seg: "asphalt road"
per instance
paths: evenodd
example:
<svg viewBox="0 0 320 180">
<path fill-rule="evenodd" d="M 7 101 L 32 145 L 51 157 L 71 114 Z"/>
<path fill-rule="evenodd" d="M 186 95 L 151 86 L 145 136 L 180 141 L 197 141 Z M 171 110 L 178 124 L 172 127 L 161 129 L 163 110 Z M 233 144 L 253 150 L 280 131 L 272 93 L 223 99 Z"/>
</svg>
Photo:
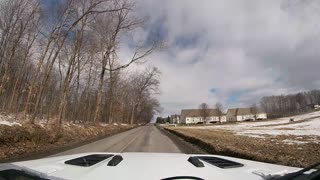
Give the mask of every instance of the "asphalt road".
<svg viewBox="0 0 320 180">
<path fill-rule="evenodd" d="M 153 125 L 148 125 L 140 127 L 105 138 L 86 145 L 81 146 L 77 148 L 69 150 L 56 154 L 50 156 L 50 157 L 55 156 L 67 155 L 72 154 L 78 153 L 93 152 L 152 152 L 175 153 L 187 153 L 187 150 L 183 150 L 191 148 L 183 148 L 178 144 L 173 142 L 172 138 L 168 137 L 168 134 L 159 129 Z"/>
</svg>

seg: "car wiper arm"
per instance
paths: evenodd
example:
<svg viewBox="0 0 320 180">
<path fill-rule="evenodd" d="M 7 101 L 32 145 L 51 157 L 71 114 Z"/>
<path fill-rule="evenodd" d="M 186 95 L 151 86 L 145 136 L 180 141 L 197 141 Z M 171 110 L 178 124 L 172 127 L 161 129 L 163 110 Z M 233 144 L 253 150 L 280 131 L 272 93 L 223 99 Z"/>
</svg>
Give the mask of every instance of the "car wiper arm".
<svg viewBox="0 0 320 180">
<path fill-rule="evenodd" d="M 303 174 L 303 173 L 316 168 L 316 167 L 320 166 L 320 162 L 318 163 L 317 163 L 308 167 L 303 169 L 296 172 L 290 173 L 286 175 L 280 177 L 274 178 L 272 179 L 275 180 L 289 180 L 293 178 L 297 177 Z"/>
</svg>

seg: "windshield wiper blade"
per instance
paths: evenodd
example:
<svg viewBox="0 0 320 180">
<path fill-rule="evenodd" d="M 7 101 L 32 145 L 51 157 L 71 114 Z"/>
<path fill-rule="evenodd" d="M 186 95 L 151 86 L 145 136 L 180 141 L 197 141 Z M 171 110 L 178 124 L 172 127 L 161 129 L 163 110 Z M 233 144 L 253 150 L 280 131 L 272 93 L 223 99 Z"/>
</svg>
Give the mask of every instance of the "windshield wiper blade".
<svg viewBox="0 0 320 180">
<path fill-rule="evenodd" d="M 320 166 L 320 162 L 318 163 L 317 163 L 308 167 L 303 169 L 296 172 L 290 173 L 286 175 L 280 177 L 274 178 L 272 179 L 275 180 L 291 180 L 291 179 L 299 176 L 303 174 L 303 173 L 316 168 L 316 167 Z"/>
</svg>

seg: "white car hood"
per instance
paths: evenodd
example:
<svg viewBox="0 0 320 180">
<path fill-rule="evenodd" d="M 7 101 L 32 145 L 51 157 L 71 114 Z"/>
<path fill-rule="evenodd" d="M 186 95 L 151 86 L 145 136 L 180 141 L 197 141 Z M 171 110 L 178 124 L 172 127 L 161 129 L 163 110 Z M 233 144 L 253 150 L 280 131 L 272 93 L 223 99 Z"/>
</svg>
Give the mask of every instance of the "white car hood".
<svg viewBox="0 0 320 180">
<path fill-rule="evenodd" d="M 158 180 L 170 177 L 181 176 L 191 176 L 209 180 L 213 179 L 226 180 L 244 179 L 249 180 L 265 179 L 262 177 L 274 174 L 285 174 L 291 172 L 301 170 L 299 168 L 270 164 L 223 156 L 209 155 L 194 155 L 174 153 L 102 153 L 90 153 L 78 154 L 28 161 L 12 163 L 10 164 L 24 169 L 38 172 L 48 177 L 54 177 L 64 179 L 75 179 L 79 180 L 96 179 L 107 180 L 105 179 L 118 180 L 134 179 L 141 180 Z M 65 161 L 76 158 L 92 154 L 104 154 L 121 155 L 123 159 L 120 163 L 115 166 L 107 166 L 112 157 L 89 167 L 85 167 L 65 164 Z M 196 167 L 187 160 L 192 156 L 205 156 L 218 157 L 243 164 L 243 166 L 233 168 L 225 169 L 203 162 L 204 167 Z"/>
</svg>

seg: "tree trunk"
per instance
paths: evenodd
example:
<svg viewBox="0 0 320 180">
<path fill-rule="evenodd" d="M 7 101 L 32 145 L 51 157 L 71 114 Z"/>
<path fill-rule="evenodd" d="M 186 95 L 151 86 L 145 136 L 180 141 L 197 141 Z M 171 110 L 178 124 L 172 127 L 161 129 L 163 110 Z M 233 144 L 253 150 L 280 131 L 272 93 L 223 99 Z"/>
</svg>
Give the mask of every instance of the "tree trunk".
<svg viewBox="0 0 320 180">
<path fill-rule="evenodd" d="M 135 106 L 133 106 L 130 120 L 130 125 L 133 125 L 134 121 L 135 111 Z"/>
<path fill-rule="evenodd" d="M 103 93 L 104 78 L 105 72 L 105 66 L 103 66 L 101 70 L 99 85 L 98 89 L 97 100 L 96 109 L 95 113 L 94 120 L 95 123 L 100 120 L 101 112 L 102 101 Z"/>
<path fill-rule="evenodd" d="M 113 111 L 112 113 L 113 109 L 113 90 L 114 86 L 113 88 L 114 82 L 113 75 L 112 71 L 109 71 L 110 80 L 109 89 L 109 108 L 108 123 L 111 124 L 113 123 Z"/>
</svg>

